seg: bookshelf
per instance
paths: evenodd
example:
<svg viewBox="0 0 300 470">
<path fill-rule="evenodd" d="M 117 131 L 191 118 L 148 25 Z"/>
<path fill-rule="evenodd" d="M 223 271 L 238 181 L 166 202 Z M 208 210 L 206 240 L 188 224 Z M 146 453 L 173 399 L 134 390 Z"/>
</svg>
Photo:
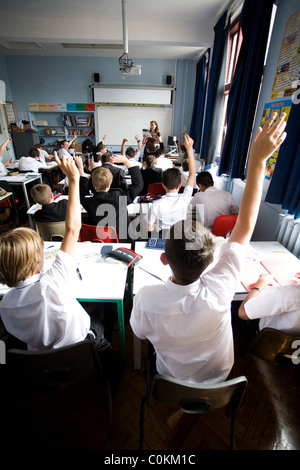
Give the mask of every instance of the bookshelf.
<svg viewBox="0 0 300 470">
<path fill-rule="evenodd" d="M 66 139 L 70 141 L 77 132 L 78 136 L 76 144 L 81 144 L 85 139 L 90 138 L 96 145 L 94 104 L 55 104 L 57 105 L 49 104 L 29 103 L 29 116 L 31 127 L 37 131 L 40 139 L 44 139 L 43 145 L 51 149 L 59 148 L 62 140 Z"/>
</svg>

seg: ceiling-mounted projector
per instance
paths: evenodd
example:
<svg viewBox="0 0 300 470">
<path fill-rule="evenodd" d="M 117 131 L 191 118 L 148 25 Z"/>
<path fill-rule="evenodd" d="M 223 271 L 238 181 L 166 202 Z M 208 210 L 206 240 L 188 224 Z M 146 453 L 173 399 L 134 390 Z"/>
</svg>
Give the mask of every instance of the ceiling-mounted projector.
<svg viewBox="0 0 300 470">
<path fill-rule="evenodd" d="M 122 74 L 129 75 L 141 75 L 141 65 L 138 65 L 134 64 L 134 62 L 129 59 L 127 54 L 125 52 L 119 59 L 120 70 Z"/>
</svg>

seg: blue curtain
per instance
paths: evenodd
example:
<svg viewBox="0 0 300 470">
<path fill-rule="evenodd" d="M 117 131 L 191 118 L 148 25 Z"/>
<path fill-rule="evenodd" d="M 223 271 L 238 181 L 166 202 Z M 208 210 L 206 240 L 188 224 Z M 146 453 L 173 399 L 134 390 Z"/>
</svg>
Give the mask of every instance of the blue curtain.
<svg viewBox="0 0 300 470">
<path fill-rule="evenodd" d="M 289 213 L 297 218 L 300 217 L 300 142 L 299 138 L 300 132 L 300 104 L 293 104 L 289 116 L 286 128 L 287 136 L 280 148 L 277 159 L 274 171 L 265 200 L 270 203 L 281 204 L 283 209 L 287 209 Z"/>
<path fill-rule="evenodd" d="M 230 14 L 226 11 L 214 27 L 215 35 L 213 47 L 212 61 L 211 66 L 209 80 L 208 91 L 202 140 L 201 150 L 200 154 L 201 158 L 205 160 L 206 165 L 213 163 L 216 159 L 217 155 L 217 147 L 220 127 L 221 123 L 225 84 L 226 72 L 227 53 L 230 27 Z"/>
<path fill-rule="evenodd" d="M 272 11 L 273 0 L 245 0 L 241 14 L 240 21 L 243 35 L 243 39 L 233 80 L 228 100 L 227 115 L 227 131 L 223 147 L 219 168 L 219 175 L 226 174 L 234 178 L 244 178 L 245 174 L 245 166 L 257 103 L 263 70 L 269 28 Z"/>
<path fill-rule="evenodd" d="M 206 93 L 207 81 L 207 63 L 209 59 L 210 50 L 208 50 L 207 53 L 202 56 L 198 62 L 197 66 L 196 75 L 195 92 L 193 112 L 192 117 L 190 129 L 190 135 L 194 141 L 194 147 L 195 153 L 200 153 L 200 147 L 202 132 L 204 113 L 204 109 Z"/>
</svg>

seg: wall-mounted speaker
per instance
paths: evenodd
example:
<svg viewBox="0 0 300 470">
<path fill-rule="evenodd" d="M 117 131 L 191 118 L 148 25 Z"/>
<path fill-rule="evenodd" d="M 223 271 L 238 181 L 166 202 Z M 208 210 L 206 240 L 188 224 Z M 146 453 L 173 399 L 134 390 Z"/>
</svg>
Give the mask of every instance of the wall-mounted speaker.
<svg viewBox="0 0 300 470">
<path fill-rule="evenodd" d="M 100 81 L 100 74 L 98 73 L 94 73 L 94 81 L 95 83 L 99 83 Z"/>
<path fill-rule="evenodd" d="M 171 85 L 172 83 L 172 76 L 171 75 L 167 75 L 166 78 L 166 83 L 167 85 Z"/>
</svg>

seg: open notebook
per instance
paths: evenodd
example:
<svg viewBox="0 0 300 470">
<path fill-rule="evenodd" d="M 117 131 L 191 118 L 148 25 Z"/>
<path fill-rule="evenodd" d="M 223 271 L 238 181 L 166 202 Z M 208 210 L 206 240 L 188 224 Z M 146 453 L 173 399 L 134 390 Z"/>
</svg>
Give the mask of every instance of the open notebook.
<svg viewBox="0 0 300 470">
<path fill-rule="evenodd" d="M 270 274 L 278 284 L 282 286 L 290 284 L 295 284 L 300 281 L 300 272 L 299 263 L 288 260 L 284 260 L 263 260 L 259 261 L 255 260 L 246 260 L 245 266 L 242 274 L 241 281 L 246 290 L 250 290 L 256 283 L 258 279 L 261 274 Z"/>
</svg>

